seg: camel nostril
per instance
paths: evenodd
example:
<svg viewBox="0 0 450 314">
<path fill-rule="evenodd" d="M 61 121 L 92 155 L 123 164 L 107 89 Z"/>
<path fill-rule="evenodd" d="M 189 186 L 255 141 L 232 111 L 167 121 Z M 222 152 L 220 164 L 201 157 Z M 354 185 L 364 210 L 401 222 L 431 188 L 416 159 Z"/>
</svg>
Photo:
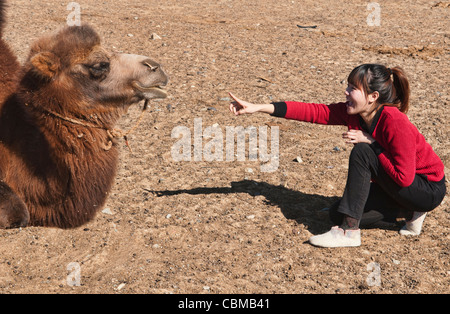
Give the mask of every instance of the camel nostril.
<svg viewBox="0 0 450 314">
<path fill-rule="evenodd" d="M 153 64 L 149 61 L 145 61 L 142 63 L 152 71 L 154 72 L 158 70 L 160 66 L 158 65 L 160 64 Z"/>
</svg>

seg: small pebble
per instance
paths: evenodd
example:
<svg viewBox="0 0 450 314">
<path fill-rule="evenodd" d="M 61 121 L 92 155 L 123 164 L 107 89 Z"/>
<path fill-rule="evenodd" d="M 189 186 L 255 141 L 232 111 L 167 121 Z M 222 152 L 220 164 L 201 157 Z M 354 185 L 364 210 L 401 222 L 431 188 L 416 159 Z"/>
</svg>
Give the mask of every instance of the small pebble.
<svg viewBox="0 0 450 314">
<path fill-rule="evenodd" d="M 102 213 L 110 215 L 114 215 L 113 214 L 110 208 L 108 207 L 104 208 L 104 210 L 103 208 Z"/>
<path fill-rule="evenodd" d="M 161 39 L 161 37 L 155 33 L 154 33 L 149 37 L 153 40 L 157 40 Z"/>
</svg>

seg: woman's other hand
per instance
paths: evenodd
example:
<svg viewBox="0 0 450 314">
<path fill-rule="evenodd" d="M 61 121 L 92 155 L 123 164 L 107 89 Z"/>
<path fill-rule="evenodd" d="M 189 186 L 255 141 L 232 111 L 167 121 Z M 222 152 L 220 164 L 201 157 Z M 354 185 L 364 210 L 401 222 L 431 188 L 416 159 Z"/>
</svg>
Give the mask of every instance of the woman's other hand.
<svg viewBox="0 0 450 314">
<path fill-rule="evenodd" d="M 351 144 L 364 143 L 371 144 L 376 141 L 375 140 L 371 135 L 363 131 L 359 130 L 353 130 L 353 129 L 346 132 L 342 135 L 343 138 L 347 144 Z"/>
</svg>

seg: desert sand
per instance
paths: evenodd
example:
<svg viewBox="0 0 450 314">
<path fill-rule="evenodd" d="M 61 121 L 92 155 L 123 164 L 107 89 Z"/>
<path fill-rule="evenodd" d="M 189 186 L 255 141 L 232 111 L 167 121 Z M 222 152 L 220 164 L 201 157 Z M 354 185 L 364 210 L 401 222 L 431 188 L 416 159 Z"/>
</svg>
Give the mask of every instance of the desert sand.
<svg viewBox="0 0 450 314">
<path fill-rule="evenodd" d="M 120 140 L 121 152 L 116 181 L 105 206 L 91 223 L 72 230 L 33 227 L 0 231 L 0 293 L 71 293 L 230 294 L 249 293 L 285 294 L 298 293 L 449 293 L 450 273 L 449 260 L 450 202 L 448 198 L 426 217 L 422 234 L 414 238 L 400 236 L 397 229 L 376 228 L 362 231 L 362 245 L 357 248 L 320 249 L 307 244 L 308 237 L 328 230 L 332 226 L 321 210 L 340 198 L 344 189 L 351 147 L 343 142 L 341 135 L 345 128 L 309 124 L 262 115 L 235 117 L 228 112 L 229 92 L 254 103 L 287 100 L 327 103 L 343 101 L 347 75 L 359 64 L 373 62 L 403 67 L 409 75 L 412 93 L 409 117 L 443 160 L 448 178 L 450 165 L 449 82 L 449 1 L 380 1 L 379 27 L 367 1 L 307 0 L 222 0 L 218 1 L 170 0 L 101 1 L 81 0 L 81 22 L 93 25 L 102 37 L 104 46 L 111 51 L 148 55 L 162 64 L 170 77 L 167 99 L 151 102 L 144 120 L 129 137 L 131 150 Z M 201 121 L 200 131 L 213 127 L 226 143 L 226 127 L 266 127 L 269 136 L 275 130 L 279 130 L 279 158 L 275 172 L 262 171 L 263 159 L 251 160 L 247 146 L 245 160 L 226 160 L 225 149 L 221 159 L 208 160 L 201 154 L 194 159 L 194 121 Z M 67 23 L 67 1 L 10 1 L 5 38 L 23 63 L 26 59 L 30 44 L 38 37 L 58 30 Z M 176 126 L 192 132 L 192 160 L 175 161 L 172 149 L 180 138 L 171 136 Z M 117 127 L 125 130 L 132 128 L 141 113 L 142 103 L 130 108 Z M 206 146 L 211 140 L 200 132 L 200 145 Z"/>
</svg>

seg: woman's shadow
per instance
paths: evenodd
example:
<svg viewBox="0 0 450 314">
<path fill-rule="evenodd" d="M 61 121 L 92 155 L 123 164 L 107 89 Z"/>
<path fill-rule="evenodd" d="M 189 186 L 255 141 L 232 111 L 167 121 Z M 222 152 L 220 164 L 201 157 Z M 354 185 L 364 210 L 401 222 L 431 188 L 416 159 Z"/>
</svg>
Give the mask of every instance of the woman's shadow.
<svg viewBox="0 0 450 314">
<path fill-rule="evenodd" d="M 316 234 L 321 233 L 329 229 L 331 224 L 327 213 L 322 211 L 322 209 L 330 206 L 341 198 L 337 197 L 331 197 L 314 194 L 308 194 L 293 190 L 280 185 L 277 186 L 263 182 L 258 182 L 251 180 L 244 180 L 237 182 L 231 182 L 231 187 L 201 187 L 188 189 L 157 191 L 146 189 L 145 190 L 158 196 L 169 196 L 183 194 L 199 195 L 214 194 L 229 194 L 246 193 L 254 197 L 262 195 L 266 198 L 265 203 L 269 205 L 277 206 L 286 219 L 294 220 L 298 223 L 305 225 L 311 233 Z"/>
</svg>

